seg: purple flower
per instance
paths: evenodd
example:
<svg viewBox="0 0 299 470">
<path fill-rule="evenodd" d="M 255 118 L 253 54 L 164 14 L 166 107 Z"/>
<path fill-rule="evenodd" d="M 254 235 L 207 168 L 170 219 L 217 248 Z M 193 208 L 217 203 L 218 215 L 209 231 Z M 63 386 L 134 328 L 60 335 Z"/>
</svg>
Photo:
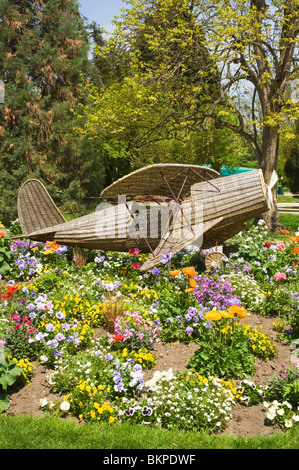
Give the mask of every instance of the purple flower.
<svg viewBox="0 0 299 470">
<path fill-rule="evenodd" d="M 197 309 L 194 307 L 189 307 L 188 312 L 190 315 L 195 315 L 197 313 Z"/>
<path fill-rule="evenodd" d="M 151 416 L 152 412 L 152 409 L 146 406 L 144 406 L 142 410 L 142 415 L 145 416 Z"/>
<path fill-rule="evenodd" d="M 60 247 L 56 249 L 56 253 L 60 255 L 64 254 L 65 252 L 66 254 L 67 248 L 67 247 L 62 245 L 61 247 L 60 245 Z"/>
<path fill-rule="evenodd" d="M 233 297 L 227 300 L 227 306 L 229 307 L 235 305 L 241 306 L 241 300 L 236 297 Z"/>
<path fill-rule="evenodd" d="M 64 319 L 65 318 L 65 314 L 61 311 L 60 311 L 56 313 L 56 317 L 59 319 Z"/>
<path fill-rule="evenodd" d="M 188 335 L 191 335 L 193 332 L 193 328 L 189 327 L 187 327 L 186 330 L 185 330 Z"/>
<path fill-rule="evenodd" d="M 160 270 L 158 268 L 154 268 L 151 272 L 152 275 L 156 275 L 160 274 Z"/>
<path fill-rule="evenodd" d="M 97 257 L 93 260 L 97 263 L 100 264 L 104 262 L 105 258 L 105 256 L 99 256 L 101 257 Z"/>
<path fill-rule="evenodd" d="M 65 336 L 63 334 L 59 333 L 58 333 L 55 338 L 57 341 L 61 341 L 65 340 Z"/>
<path fill-rule="evenodd" d="M 164 252 L 161 257 L 161 263 L 164 264 L 165 264 L 172 259 L 173 255 L 173 254 L 171 251 L 170 253 Z"/>
</svg>

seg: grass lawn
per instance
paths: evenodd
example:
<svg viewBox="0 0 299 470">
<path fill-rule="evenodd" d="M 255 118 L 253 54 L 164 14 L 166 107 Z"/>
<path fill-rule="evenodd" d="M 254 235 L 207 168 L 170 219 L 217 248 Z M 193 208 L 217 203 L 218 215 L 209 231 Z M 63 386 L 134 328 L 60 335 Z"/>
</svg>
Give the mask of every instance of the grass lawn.
<svg viewBox="0 0 299 470">
<path fill-rule="evenodd" d="M 48 416 L 41 418 L 30 416 L 10 416 L 0 415 L 0 449 L 7 449 L 136 449 L 153 450 L 166 449 L 170 450 L 191 449 L 297 449 L 299 445 L 299 428 L 286 432 L 280 432 L 267 436 L 242 436 L 212 435 L 202 432 L 188 432 L 150 428 L 150 427 L 125 424 L 117 425 L 78 424 L 74 421 Z"/>
</svg>

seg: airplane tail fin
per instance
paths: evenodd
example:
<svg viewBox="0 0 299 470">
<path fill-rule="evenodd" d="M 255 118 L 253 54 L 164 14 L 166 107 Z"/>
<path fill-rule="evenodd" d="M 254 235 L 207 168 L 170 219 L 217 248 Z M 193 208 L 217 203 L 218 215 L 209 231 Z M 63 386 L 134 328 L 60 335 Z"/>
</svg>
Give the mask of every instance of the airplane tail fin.
<svg viewBox="0 0 299 470">
<path fill-rule="evenodd" d="M 31 179 L 26 181 L 22 186 L 18 194 L 17 204 L 19 221 L 22 229 L 23 235 L 29 234 L 66 222 L 65 218 L 62 215 L 44 186 L 41 182 L 35 179 Z"/>
</svg>

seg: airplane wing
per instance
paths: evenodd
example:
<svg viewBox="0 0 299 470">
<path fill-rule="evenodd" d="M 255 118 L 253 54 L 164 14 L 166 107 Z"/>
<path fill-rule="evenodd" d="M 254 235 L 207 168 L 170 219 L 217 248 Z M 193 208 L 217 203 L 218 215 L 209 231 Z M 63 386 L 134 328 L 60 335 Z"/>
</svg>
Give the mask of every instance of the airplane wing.
<svg viewBox="0 0 299 470">
<path fill-rule="evenodd" d="M 139 169 L 119 179 L 103 190 L 100 197 L 104 200 L 116 198 L 120 195 L 125 195 L 128 197 L 144 196 L 148 195 L 164 197 L 173 199 L 173 194 L 170 187 L 177 193 L 182 187 L 181 196 L 182 198 L 190 196 L 192 186 L 196 183 L 208 180 L 212 180 L 218 177 L 219 173 L 212 169 L 204 166 L 185 164 L 153 164 Z"/>
<path fill-rule="evenodd" d="M 181 228 L 175 229 L 166 237 L 161 239 L 160 243 L 154 251 L 154 255 L 150 255 L 147 261 L 140 266 L 140 271 L 143 272 L 148 270 L 161 263 L 163 253 L 170 253 L 175 254 L 182 250 L 189 245 L 196 245 L 197 243 L 200 248 L 202 235 L 223 220 L 223 217 L 220 217 L 214 220 L 192 226 L 192 231 L 187 229 L 186 224 L 183 228 L 183 232 L 185 232 L 183 238 L 179 238 Z"/>
</svg>

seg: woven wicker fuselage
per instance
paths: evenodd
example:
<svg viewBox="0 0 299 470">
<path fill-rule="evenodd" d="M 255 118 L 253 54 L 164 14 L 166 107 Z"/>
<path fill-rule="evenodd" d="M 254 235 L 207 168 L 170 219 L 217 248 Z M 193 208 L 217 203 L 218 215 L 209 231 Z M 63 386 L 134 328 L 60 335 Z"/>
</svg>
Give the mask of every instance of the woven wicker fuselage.
<svg viewBox="0 0 299 470">
<path fill-rule="evenodd" d="M 132 202 L 113 205 L 109 204 L 104 208 L 93 213 L 68 222 L 66 222 L 52 201 L 47 201 L 47 192 L 41 197 L 41 191 L 38 185 L 25 185 L 19 199 L 19 216 L 23 231 L 30 239 L 37 241 L 55 240 L 57 243 L 71 246 L 109 251 L 125 252 L 129 249 L 137 247 L 145 254 L 157 248 L 163 237 L 167 239 L 168 234 L 172 233 L 172 245 L 167 247 L 175 252 L 181 243 L 193 238 L 192 230 L 199 222 L 202 228 L 201 248 L 208 248 L 224 242 L 242 229 L 247 221 L 266 212 L 269 208 L 267 197 L 267 191 L 261 170 L 254 170 L 246 173 L 213 179 L 213 186 L 209 181 L 196 183 L 190 186 L 189 194 L 185 194 L 180 206 L 181 210 L 177 210 L 175 216 L 169 217 L 164 214 L 171 214 L 168 203 L 142 202 Z M 49 225 L 48 220 L 59 222 Z M 50 207 L 53 213 L 47 214 Z"/>
</svg>

